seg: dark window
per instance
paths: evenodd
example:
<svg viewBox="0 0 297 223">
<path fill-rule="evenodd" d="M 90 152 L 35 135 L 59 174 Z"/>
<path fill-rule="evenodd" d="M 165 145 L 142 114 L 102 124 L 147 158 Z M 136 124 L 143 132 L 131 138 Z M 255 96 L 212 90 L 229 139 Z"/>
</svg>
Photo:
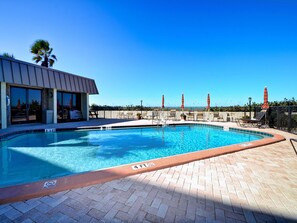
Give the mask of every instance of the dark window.
<svg viewBox="0 0 297 223">
<path fill-rule="evenodd" d="M 73 93 L 59 92 L 57 94 L 57 113 L 58 121 L 61 122 L 66 121 L 70 121 L 70 111 L 74 111 L 76 110 L 80 112 L 81 110 L 81 99 L 80 94 Z"/>
<path fill-rule="evenodd" d="M 72 97 L 72 109 L 77 109 L 76 103 L 77 105 L 76 100 L 76 94 L 73 94 Z"/>
<path fill-rule="evenodd" d="M 36 121 L 41 122 L 41 91 L 39 90 L 32 89 L 28 89 L 28 117 L 29 121 Z"/>
<path fill-rule="evenodd" d="M 12 124 L 16 123 L 37 122 L 41 122 L 41 90 L 16 87 L 11 87 L 11 122 Z"/>
<path fill-rule="evenodd" d="M 59 92 L 57 94 L 57 118 L 58 120 L 62 120 L 63 119 L 63 115 L 62 110 L 63 110 L 62 107 L 63 109 L 62 98 L 62 94 L 63 93 Z"/>
<path fill-rule="evenodd" d="M 72 94 L 68 93 L 64 93 L 63 96 L 63 104 L 64 108 L 69 109 L 71 109 L 72 105 Z"/>
</svg>

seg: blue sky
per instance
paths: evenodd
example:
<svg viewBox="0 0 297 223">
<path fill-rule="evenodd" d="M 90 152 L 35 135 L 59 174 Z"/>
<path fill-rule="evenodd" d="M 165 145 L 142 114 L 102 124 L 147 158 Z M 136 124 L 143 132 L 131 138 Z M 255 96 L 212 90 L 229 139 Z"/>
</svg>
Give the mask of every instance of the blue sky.
<svg viewBox="0 0 297 223">
<path fill-rule="evenodd" d="M 143 104 L 149 106 L 161 106 L 161 96 L 165 94 L 165 106 L 180 106 L 182 92 L 185 96 L 185 106 L 206 106 L 206 96 L 210 93 L 212 106 L 245 105 L 250 97 L 256 102 L 262 102 L 264 87 L 268 86 L 269 100 L 279 100 L 297 98 L 297 1 L 281 0 L 234 1 L 224 0 L 195 1 L 117 0 L 54 0 L 44 3 L 35 0 L 0 1 L 1 19 L 0 53 L 6 52 L 14 54 L 17 59 L 32 62 L 32 56 L 28 50 L 36 39 L 44 39 L 49 41 L 58 60 L 53 68 L 95 79 L 100 94 L 90 98 L 90 102 L 102 105 L 138 105 L 142 99 Z"/>
</svg>

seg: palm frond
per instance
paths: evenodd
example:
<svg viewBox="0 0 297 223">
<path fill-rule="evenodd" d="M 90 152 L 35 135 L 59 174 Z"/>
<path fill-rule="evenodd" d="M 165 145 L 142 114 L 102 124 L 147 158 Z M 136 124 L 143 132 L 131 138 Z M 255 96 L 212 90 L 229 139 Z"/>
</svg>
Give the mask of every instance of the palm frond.
<svg viewBox="0 0 297 223">
<path fill-rule="evenodd" d="M 51 55 L 52 58 L 56 60 L 57 60 L 56 56 L 55 55 Z"/>
<path fill-rule="evenodd" d="M 37 52 L 41 49 L 45 49 L 43 50 L 47 51 L 51 48 L 49 48 L 49 43 L 48 41 L 39 39 L 40 40 L 36 40 L 31 47 L 31 52 L 35 54 L 37 54 Z"/>
<path fill-rule="evenodd" d="M 53 59 L 49 59 L 49 64 L 51 68 L 55 62 Z"/>
<path fill-rule="evenodd" d="M 33 60 L 41 60 L 43 58 L 41 56 L 37 55 L 33 57 Z"/>
<path fill-rule="evenodd" d="M 30 52 L 34 54 L 38 54 L 38 48 L 34 45 L 32 45 L 30 51 Z"/>
<path fill-rule="evenodd" d="M 39 63 L 42 59 L 43 58 L 39 56 L 35 56 L 31 59 L 33 60 L 37 63 Z"/>
<path fill-rule="evenodd" d="M 42 66 L 46 66 L 44 67 L 52 66 L 57 59 L 55 55 L 51 55 L 53 48 L 50 48 L 50 45 L 48 41 L 39 39 L 40 40 L 36 40 L 31 47 L 31 53 L 35 54 L 35 57 L 34 55 L 33 60 L 37 63 L 41 61 L 42 61 L 41 67 Z M 48 59 L 51 58 L 53 59 Z"/>
</svg>

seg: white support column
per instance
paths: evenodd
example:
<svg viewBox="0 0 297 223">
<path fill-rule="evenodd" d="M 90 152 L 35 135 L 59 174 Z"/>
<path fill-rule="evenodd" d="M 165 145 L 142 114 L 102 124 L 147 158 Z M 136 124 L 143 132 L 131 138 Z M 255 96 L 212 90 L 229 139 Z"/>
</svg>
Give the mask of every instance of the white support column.
<svg viewBox="0 0 297 223">
<path fill-rule="evenodd" d="M 5 82 L 1 82 L 1 127 L 2 129 L 6 129 L 7 127 L 7 112 L 6 95 L 6 84 Z"/>
<path fill-rule="evenodd" d="M 56 124 L 57 122 L 57 89 L 53 89 L 53 123 Z"/>
</svg>

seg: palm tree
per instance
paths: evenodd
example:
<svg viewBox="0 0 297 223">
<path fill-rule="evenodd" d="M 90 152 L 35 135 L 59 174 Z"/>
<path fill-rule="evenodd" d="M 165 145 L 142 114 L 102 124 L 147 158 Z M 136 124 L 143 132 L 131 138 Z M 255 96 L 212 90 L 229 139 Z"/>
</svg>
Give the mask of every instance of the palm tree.
<svg viewBox="0 0 297 223">
<path fill-rule="evenodd" d="M 2 56 L 8 58 L 14 58 L 14 55 L 12 54 L 7 53 L 3 53 Z"/>
<path fill-rule="evenodd" d="M 44 40 L 36 40 L 32 46 L 31 47 L 31 53 L 35 54 L 35 55 L 32 59 L 37 63 L 39 63 L 41 60 L 41 66 L 48 67 L 52 67 L 54 63 L 57 59 L 55 55 L 51 54 L 53 49 L 54 48 L 50 48 L 50 45 L 48 41 Z"/>
</svg>

